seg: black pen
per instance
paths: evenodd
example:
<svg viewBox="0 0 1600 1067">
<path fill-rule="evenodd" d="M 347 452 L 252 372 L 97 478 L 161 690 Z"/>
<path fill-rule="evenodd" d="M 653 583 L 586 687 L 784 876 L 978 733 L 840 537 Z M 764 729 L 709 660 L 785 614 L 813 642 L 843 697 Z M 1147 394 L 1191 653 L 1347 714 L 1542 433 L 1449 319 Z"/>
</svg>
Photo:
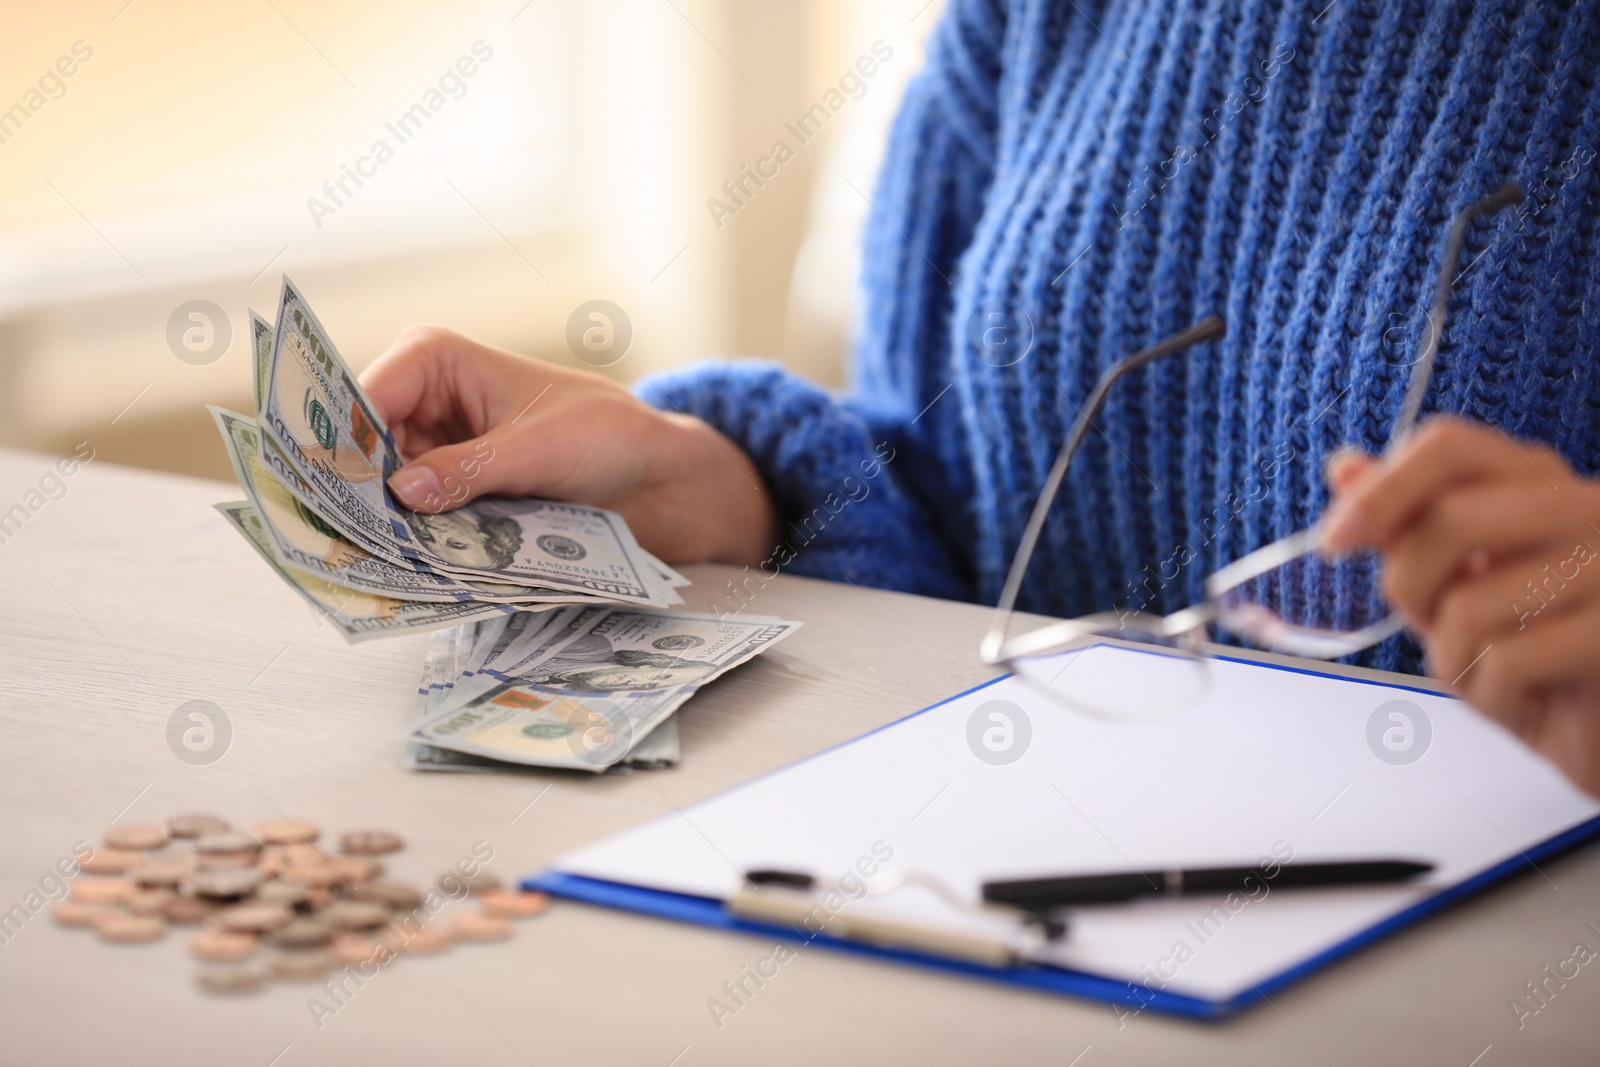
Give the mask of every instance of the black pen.
<svg viewBox="0 0 1600 1067">
<path fill-rule="evenodd" d="M 984 882 L 982 889 L 983 901 L 1039 912 L 1051 908 L 1124 902 L 1146 896 L 1173 896 L 1240 892 L 1256 896 L 1265 886 L 1268 890 L 1396 883 L 1406 881 L 1433 870 L 1433 864 L 1406 860 L 1374 860 L 1280 864 L 1270 877 L 1262 867 L 1226 867 L 1066 876 Z"/>
</svg>

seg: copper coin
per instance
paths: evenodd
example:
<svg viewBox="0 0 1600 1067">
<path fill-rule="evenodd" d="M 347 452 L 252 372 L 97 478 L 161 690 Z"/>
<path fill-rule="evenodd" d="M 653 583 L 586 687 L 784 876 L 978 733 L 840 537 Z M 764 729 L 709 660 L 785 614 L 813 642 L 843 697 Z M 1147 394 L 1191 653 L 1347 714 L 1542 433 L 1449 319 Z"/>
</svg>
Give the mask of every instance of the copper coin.
<svg viewBox="0 0 1600 1067">
<path fill-rule="evenodd" d="M 79 867 L 82 872 L 96 875 L 121 874 L 143 865 L 144 857 L 142 852 L 112 848 L 102 848 L 95 851 L 79 860 Z"/>
<path fill-rule="evenodd" d="M 372 882 L 346 888 L 341 892 L 344 899 L 362 901 L 378 904 L 400 911 L 410 911 L 422 906 L 424 899 L 423 894 L 413 887 L 399 883 L 379 882 Z"/>
<path fill-rule="evenodd" d="M 262 982 L 258 973 L 249 967 L 235 966 L 203 967 L 197 975 L 197 983 L 205 992 L 223 994 L 237 994 L 256 991 L 262 988 Z"/>
<path fill-rule="evenodd" d="M 253 955 L 260 948 L 260 940 L 254 933 L 226 930 L 207 930 L 192 936 L 188 943 L 190 952 L 199 959 L 217 962 L 237 961 Z"/>
<path fill-rule="evenodd" d="M 281 847 L 286 866 L 314 866 L 326 864 L 328 860 L 327 854 L 318 846 L 311 844 L 290 844 Z"/>
<path fill-rule="evenodd" d="M 170 841 L 170 832 L 162 826 L 149 824 L 131 824 L 127 825 L 108 827 L 103 836 L 106 845 L 114 849 L 137 851 L 158 849 L 164 847 Z"/>
<path fill-rule="evenodd" d="M 203 870 L 192 873 L 184 883 L 191 895 L 215 898 L 230 898 L 246 896 L 253 892 L 263 880 L 260 874 L 253 866 L 241 869 Z"/>
<path fill-rule="evenodd" d="M 142 889 L 135 893 L 126 903 L 127 910 L 134 915 L 153 917 L 164 917 L 163 908 L 167 902 L 176 896 L 175 891 L 165 888 Z"/>
<path fill-rule="evenodd" d="M 495 890 L 478 895 L 484 915 L 501 918 L 520 918 L 536 916 L 545 911 L 548 905 L 548 898 L 545 894 L 536 892 L 511 892 L 504 890 Z"/>
<path fill-rule="evenodd" d="M 226 821 L 210 814 L 190 813 L 171 817 L 167 821 L 167 827 L 172 837 L 177 838 L 194 839 L 228 831 L 230 826 Z"/>
<path fill-rule="evenodd" d="M 315 824 L 303 821 L 287 820 L 262 822 L 254 828 L 257 836 L 267 843 L 282 845 L 314 842 L 320 836 L 320 830 Z"/>
<path fill-rule="evenodd" d="M 70 898 L 74 901 L 87 904 L 119 904 L 130 899 L 136 893 L 136 886 L 131 880 L 120 878 L 92 878 L 74 880 L 70 892 Z"/>
<path fill-rule="evenodd" d="M 343 930 L 371 929 L 381 926 L 389 920 L 389 910 L 381 905 L 369 902 L 350 900 L 338 900 L 321 910 L 318 917 L 335 929 Z"/>
<path fill-rule="evenodd" d="M 328 864 L 347 882 L 359 883 L 368 882 L 383 872 L 383 864 L 376 860 L 362 857 L 336 856 L 328 858 Z"/>
<path fill-rule="evenodd" d="M 295 916 L 289 906 L 281 903 L 263 903 L 251 902 L 223 909 L 218 916 L 220 926 L 228 931 L 257 932 L 280 928 L 290 923 Z"/>
<path fill-rule="evenodd" d="M 191 857 L 186 856 L 162 856 L 142 864 L 132 871 L 132 878 L 137 885 L 148 888 L 160 887 L 169 888 L 175 887 L 194 870 Z"/>
<path fill-rule="evenodd" d="M 161 914 L 170 923 L 184 925 L 200 923 L 217 910 L 215 903 L 180 895 L 171 897 L 160 906 Z"/>
<path fill-rule="evenodd" d="M 151 941 L 164 936 L 167 926 L 160 918 L 130 915 L 119 911 L 114 911 L 95 920 L 95 928 L 102 940 L 127 943 Z"/>
<path fill-rule="evenodd" d="M 499 878 L 482 871 L 472 875 L 465 875 L 455 871 L 448 871 L 439 878 L 438 887 L 453 895 L 463 889 L 470 894 L 478 894 L 502 887 Z"/>
<path fill-rule="evenodd" d="M 267 846 L 256 856 L 255 866 L 260 870 L 264 877 L 271 879 L 280 877 L 286 866 L 285 857 L 281 846 Z"/>
<path fill-rule="evenodd" d="M 197 840 L 194 847 L 198 853 L 234 853 L 248 851 L 253 853 L 261 848 L 262 841 L 254 835 L 236 831 L 226 831 L 206 835 Z"/>
<path fill-rule="evenodd" d="M 395 834 L 384 831 L 358 831 L 341 835 L 339 842 L 339 850 L 349 855 L 382 855 L 400 850 L 403 846 L 403 840 Z"/>
<path fill-rule="evenodd" d="M 388 950 L 380 940 L 367 933 L 344 932 L 336 935 L 331 942 L 331 950 L 341 963 L 353 965 L 364 963 Z"/>
<path fill-rule="evenodd" d="M 334 935 L 329 925 L 317 919 L 299 917 L 271 932 L 268 936 L 273 945 L 287 949 L 298 949 L 318 947 L 328 944 Z"/>
<path fill-rule="evenodd" d="M 405 954 L 416 955 L 428 955 L 444 951 L 451 946 L 452 940 L 445 934 L 431 927 L 423 927 L 410 934 L 400 945 L 399 950 Z"/>
<path fill-rule="evenodd" d="M 473 915 L 469 914 L 456 917 L 451 924 L 452 933 L 460 940 L 482 942 L 502 940 L 510 936 L 512 929 L 510 923 L 506 919 L 483 915 Z"/>
<path fill-rule="evenodd" d="M 68 900 L 56 903 L 52 908 L 52 918 L 60 925 L 72 927 L 92 927 L 96 920 L 115 911 L 115 907 L 109 904 L 86 903 Z"/>
<path fill-rule="evenodd" d="M 304 884 L 277 880 L 265 881 L 257 890 L 254 899 L 264 903 L 275 903 L 290 907 L 307 903 L 308 889 Z"/>
<path fill-rule="evenodd" d="M 327 887 L 319 886 L 306 886 L 306 896 L 305 905 L 313 909 L 325 907 L 334 900 L 333 894 Z"/>
<path fill-rule="evenodd" d="M 281 876 L 284 881 L 294 882 L 310 886 L 326 887 L 344 881 L 337 869 L 327 862 L 317 865 L 292 865 L 285 868 Z"/>
<path fill-rule="evenodd" d="M 334 961 L 333 955 L 321 947 L 281 952 L 275 955 L 268 963 L 269 974 L 276 979 L 288 981 L 313 981 L 320 978 L 332 969 Z"/>
</svg>

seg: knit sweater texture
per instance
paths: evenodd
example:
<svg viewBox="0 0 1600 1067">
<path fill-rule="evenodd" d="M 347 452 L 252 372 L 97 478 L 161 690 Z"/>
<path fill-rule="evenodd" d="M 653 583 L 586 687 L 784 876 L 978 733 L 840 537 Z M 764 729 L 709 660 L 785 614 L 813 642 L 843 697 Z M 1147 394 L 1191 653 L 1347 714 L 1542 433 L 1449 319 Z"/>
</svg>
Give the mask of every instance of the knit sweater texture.
<svg viewBox="0 0 1600 1067">
<path fill-rule="evenodd" d="M 1511 179 L 1528 199 L 1472 227 L 1425 412 L 1456 413 L 1553 446 L 1586 475 L 1600 471 L 1600 178 L 1600 3 L 1535 0 L 950 0 L 894 125 L 865 234 L 860 323 L 848 390 L 835 396 L 767 362 L 706 363 L 644 381 L 639 389 L 653 404 L 701 416 L 739 443 L 758 465 L 787 524 L 785 543 L 763 569 L 992 604 L 1051 462 L 1098 375 L 1116 360 L 1215 312 L 1227 320 L 1227 337 L 1152 366 L 1116 389 L 1069 474 L 1030 569 L 1022 607 L 1062 617 L 1115 608 L 1171 611 L 1198 601 L 1210 571 L 1315 521 L 1328 501 L 1323 463 L 1342 444 L 1381 452 L 1401 403 L 1453 213 Z M 1418 671 L 1422 651 L 1404 635 L 1355 658 L 1372 667 Z M 739 606 L 733 589 L 710 592 L 709 608 Z"/>
</svg>

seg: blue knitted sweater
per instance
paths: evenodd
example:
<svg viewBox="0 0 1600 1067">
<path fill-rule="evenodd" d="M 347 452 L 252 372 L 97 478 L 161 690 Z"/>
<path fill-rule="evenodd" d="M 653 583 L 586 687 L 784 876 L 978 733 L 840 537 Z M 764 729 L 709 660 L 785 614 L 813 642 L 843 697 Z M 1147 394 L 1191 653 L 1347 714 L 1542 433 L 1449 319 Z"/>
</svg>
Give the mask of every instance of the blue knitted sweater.
<svg viewBox="0 0 1600 1067">
<path fill-rule="evenodd" d="M 892 132 L 865 239 L 862 315 L 849 390 L 836 397 L 767 363 L 706 364 L 643 383 L 651 402 L 702 416 L 742 445 L 760 468 L 789 526 L 765 573 L 778 570 L 939 596 L 993 602 L 1047 469 L 1097 375 L 1112 362 L 1215 311 L 1227 319 L 1227 337 L 1150 368 L 1115 392 L 1065 485 L 1032 567 L 1023 606 L 1061 616 L 1119 607 L 1167 611 L 1195 602 L 1211 569 L 1315 521 L 1327 501 L 1322 463 L 1342 443 L 1380 451 L 1399 407 L 1452 213 L 1514 178 L 1529 198 L 1472 228 L 1426 410 L 1456 412 L 1553 445 L 1586 474 L 1600 470 L 1600 178 L 1600 4 L 1590 0 L 951 0 Z M 1368 665 L 1416 671 L 1420 649 L 1402 637 L 1360 657 Z M 709 608 L 738 606 L 732 589 L 711 591 Z"/>
</svg>

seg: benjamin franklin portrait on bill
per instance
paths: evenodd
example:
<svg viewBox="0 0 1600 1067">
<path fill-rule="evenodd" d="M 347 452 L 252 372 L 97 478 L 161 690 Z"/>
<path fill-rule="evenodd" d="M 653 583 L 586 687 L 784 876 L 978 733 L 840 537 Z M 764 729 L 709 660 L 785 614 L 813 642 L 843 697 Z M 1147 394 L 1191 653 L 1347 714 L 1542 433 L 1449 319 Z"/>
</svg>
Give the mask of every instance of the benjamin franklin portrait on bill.
<svg viewBox="0 0 1600 1067">
<path fill-rule="evenodd" d="M 716 671 L 717 664 L 662 652 L 633 649 L 614 649 L 607 637 L 590 633 L 580 637 L 544 662 L 518 673 L 515 683 L 568 692 L 597 693 L 663 689 L 697 684 Z"/>
<path fill-rule="evenodd" d="M 501 572 L 511 568 L 522 543 L 521 527 L 514 519 L 502 516 L 474 515 L 467 509 L 432 514 L 413 512 L 407 514 L 407 522 L 417 542 L 451 565 L 475 571 Z"/>
</svg>

